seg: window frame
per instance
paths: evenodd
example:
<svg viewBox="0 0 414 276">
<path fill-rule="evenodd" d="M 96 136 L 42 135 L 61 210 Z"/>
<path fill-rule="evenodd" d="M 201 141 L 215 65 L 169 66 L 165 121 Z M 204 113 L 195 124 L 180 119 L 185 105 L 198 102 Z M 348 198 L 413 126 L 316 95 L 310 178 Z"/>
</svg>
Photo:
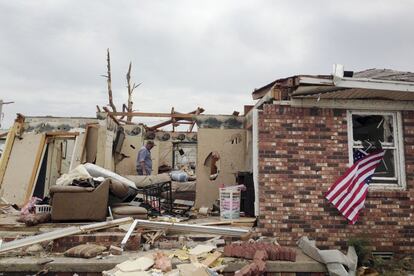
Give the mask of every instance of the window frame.
<svg viewBox="0 0 414 276">
<path fill-rule="evenodd" d="M 392 116 L 393 120 L 393 130 L 395 153 L 395 174 L 397 178 L 397 184 L 393 183 L 378 183 L 372 182 L 369 186 L 369 190 L 386 189 L 391 189 L 406 190 L 405 160 L 404 155 L 403 133 L 401 112 L 397 111 L 380 111 L 358 110 L 347 110 L 348 143 L 348 154 L 349 160 L 348 165 L 351 166 L 353 165 L 353 150 L 354 146 L 353 133 L 353 124 L 352 115 L 369 115 Z"/>
</svg>

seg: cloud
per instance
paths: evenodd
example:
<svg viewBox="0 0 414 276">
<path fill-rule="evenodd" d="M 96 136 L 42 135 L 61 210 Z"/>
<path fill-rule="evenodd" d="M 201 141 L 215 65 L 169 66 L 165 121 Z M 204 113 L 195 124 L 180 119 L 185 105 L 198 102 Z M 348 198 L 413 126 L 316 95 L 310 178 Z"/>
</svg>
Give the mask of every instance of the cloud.
<svg viewBox="0 0 414 276">
<path fill-rule="evenodd" d="M 279 78 L 297 74 L 330 74 L 332 63 L 343 63 L 348 70 L 360 70 L 373 67 L 384 67 L 412 71 L 414 37 L 410 36 L 413 20 L 414 3 L 410 1 L 255 1 L 251 0 L 239 1 L 124 1 L 50 1 L 0 1 L 0 99 L 16 102 L 4 107 L 5 118 L 2 126 L 10 126 L 17 112 L 28 115 L 95 116 L 96 105 L 107 105 L 106 80 L 99 75 L 106 74 L 106 49 L 111 48 L 114 99 L 119 108 L 126 99 L 125 76 L 130 60 L 133 64 L 133 82 L 144 82 L 136 91 L 134 96 L 135 108 L 142 111 L 169 112 L 172 106 L 183 112 L 188 112 L 199 106 L 205 107 L 207 113 L 230 113 L 234 110 L 242 111 L 243 105 L 252 103 L 250 94 L 252 90 Z"/>
</svg>

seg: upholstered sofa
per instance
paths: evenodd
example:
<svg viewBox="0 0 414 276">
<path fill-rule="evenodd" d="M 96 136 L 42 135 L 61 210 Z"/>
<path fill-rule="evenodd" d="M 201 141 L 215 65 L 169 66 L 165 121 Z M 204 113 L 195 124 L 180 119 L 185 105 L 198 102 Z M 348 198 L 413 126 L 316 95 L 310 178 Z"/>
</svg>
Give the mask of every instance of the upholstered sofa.
<svg viewBox="0 0 414 276">
<path fill-rule="evenodd" d="M 64 186 L 59 186 L 55 185 L 50 188 L 51 203 L 52 207 L 52 212 L 51 216 L 53 221 L 103 221 L 106 219 L 107 213 L 110 180 L 108 179 L 101 183 L 98 187 L 94 188 L 90 187 Z"/>
</svg>

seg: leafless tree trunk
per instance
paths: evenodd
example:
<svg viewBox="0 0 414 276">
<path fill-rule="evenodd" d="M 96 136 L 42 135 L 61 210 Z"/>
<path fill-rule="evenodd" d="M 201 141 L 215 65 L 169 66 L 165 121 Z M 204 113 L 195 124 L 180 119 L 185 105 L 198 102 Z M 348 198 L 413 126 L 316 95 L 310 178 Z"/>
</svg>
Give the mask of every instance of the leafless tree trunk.
<svg viewBox="0 0 414 276">
<path fill-rule="evenodd" d="M 127 112 L 133 112 L 133 105 L 132 96 L 134 89 L 138 87 L 141 83 L 140 82 L 137 86 L 135 83 L 132 85 L 131 84 L 131 76 L 132 62 L 130 62 L 128 70 L 126 77 L 127 81 L 128 95 L 127 108 Z M 132 120 L 132 116 L 127 116 L 127 122 L 131 122 Z"/>
<path fill-rule="evenodd" d="M 112 90 L 111 75 L 110 57 L 109 47 L 107 50 L 107 82 L 108 90 L 109 104 L 114 112 L 116 112 L 116 108 L 113 102 Z"/>
</svg>

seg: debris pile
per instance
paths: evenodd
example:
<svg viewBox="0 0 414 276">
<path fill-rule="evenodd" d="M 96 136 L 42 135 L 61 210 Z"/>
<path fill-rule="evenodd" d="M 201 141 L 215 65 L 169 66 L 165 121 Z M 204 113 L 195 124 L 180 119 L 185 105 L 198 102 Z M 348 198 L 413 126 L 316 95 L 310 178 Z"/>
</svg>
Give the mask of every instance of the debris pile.
<svg viewBox="0 0 414 276">
<path fill-rule="evenodd" d="M 290 261 L 294 262 L 296 259 L 296 251 L 293 249 L 274 244 L 263 242 L 255 242 L 249 241 L 247 242 L 234 242 L 224 247 L 224 255 L 227 257 L 235 257 L 248 259 L 250 260 L 255 259 L 257 252 L 263 252 L 264 256 L 266 257 L 265 260 L 279 261 Z"/>
</svg>

